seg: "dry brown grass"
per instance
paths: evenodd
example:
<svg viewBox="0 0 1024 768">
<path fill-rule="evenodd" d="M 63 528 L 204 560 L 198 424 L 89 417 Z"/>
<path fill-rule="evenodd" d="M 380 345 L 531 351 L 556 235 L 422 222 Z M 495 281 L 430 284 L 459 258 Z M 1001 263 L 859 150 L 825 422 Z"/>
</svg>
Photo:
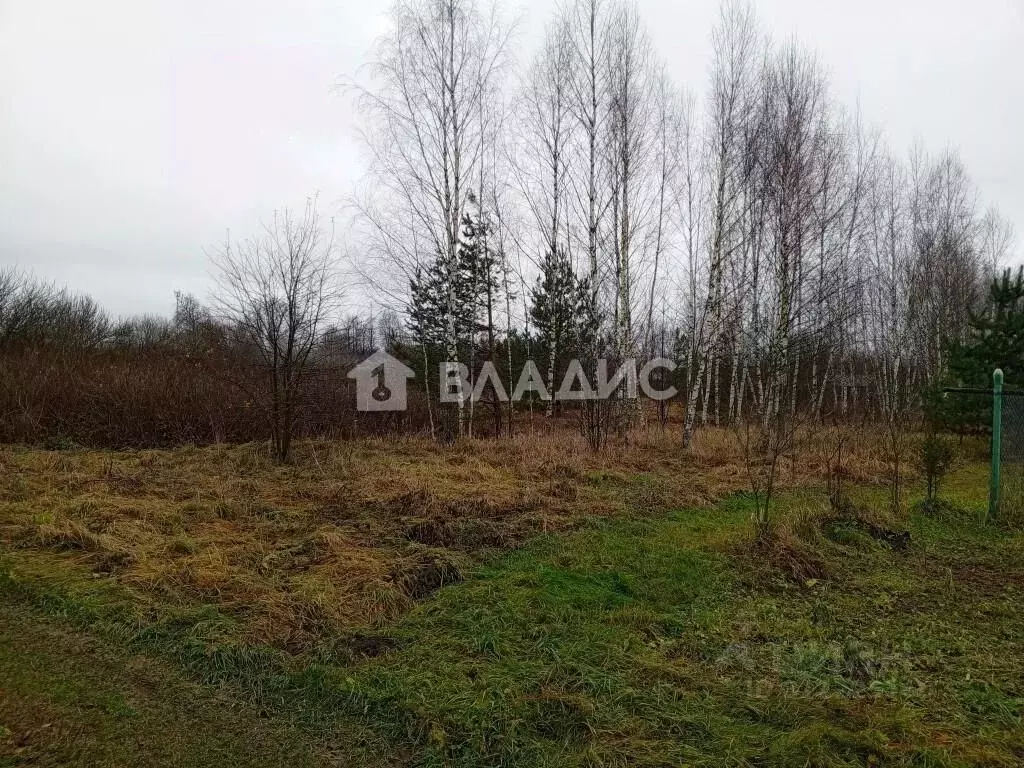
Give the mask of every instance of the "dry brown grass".
<svg viewBox="0 0 1024 768">
<path fill-rule="evenodd" d="M 178 604 L 211 603 L 241 620 L 248 638 L 295 651 L 307 649 L 316 639 L 392 619 L 490 553 L 514 547 L 537 533 L 568 529 L 586 517 L 665 513 L 667 509 L 705 505 L 746 486 L 738 440 L 727 430 L 703 430 L 689 453 L 683 451 L 677 431 L 639 430 L 603 454 L 590 453 L 575 432 L 564 430 L 500 441 L 470 440 L 445 448 L 420 438 L 301 443 L 292 466 L 274 465 L 263 445 L 124 452 L 48 452 L 12 447 L 0 449 L 0 543 L 28 555 L 35 551 L 59 552 L 63 563 L 105 574 L 158 600 Z M 858 483 L 877 479 L 882 471 L 874 446 L 855 445 L 846 469 Z M 792 459 L 782 482 L 803 484 L 819 481 L 823 463 L 810 448 Z"/>
</svg>

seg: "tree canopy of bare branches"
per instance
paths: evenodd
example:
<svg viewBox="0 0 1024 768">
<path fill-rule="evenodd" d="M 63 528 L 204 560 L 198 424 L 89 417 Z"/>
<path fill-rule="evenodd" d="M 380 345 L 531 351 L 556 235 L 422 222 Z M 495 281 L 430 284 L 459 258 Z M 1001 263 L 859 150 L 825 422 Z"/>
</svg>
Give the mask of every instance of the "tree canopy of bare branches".
<svg viewBox="0 0 1024 768">
<path fill-rule="evenodd" d="M 228 242 L 212 257 L 217 270 L 218 290 L 214 300 L 222 318 L 251 351 L 253 363 L 265 373 L 266 391 L 249 393 L 255 398 L 265 399 L 269 417 L 271 440 L 275 457 L 280 461 L 289 460 L 298 397 L 303 385 L 308 362 L 341 300 L 336 271 L 333 231 L 323 227 L 315 199 L 309 201 L 301 214 L 286 210 L 265 227 L 262 233 L 236 243 Z"/>
</svg>

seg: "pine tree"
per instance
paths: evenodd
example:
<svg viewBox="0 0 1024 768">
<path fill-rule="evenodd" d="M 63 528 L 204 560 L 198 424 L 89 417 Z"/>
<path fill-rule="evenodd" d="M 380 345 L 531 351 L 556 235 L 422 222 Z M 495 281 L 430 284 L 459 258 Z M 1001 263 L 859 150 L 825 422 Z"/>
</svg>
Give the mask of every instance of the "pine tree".
<svg viewBox="0 0 1024 768">
<path fill-rule="evenodd" d="M 444 347 L 448 329 L 449 301 L 455 302 L 451 312 L 455 327 L 455 345 L 459 362 L 465 363 L 475 375 L 479 366 L 477 361 L 487 360 L 496 366 L 497 344 L 496 324 L 498 308 L 502 298 L 502 283 L 499 269 L 502 263 L 502 254 L 493 248 L 489 238 L 492 227 L 487 221 L 468 213 L 463 216 L 458 253 L 454 269 L 447 259 L 438 256 L 424 268 L 418 268 L 410 282 L 410 302 L 408 310 L 408 328 L 420 346 L 426 375 L 432 375 L 432 360 L 447 360 L 448 355 Z M 496 435 L 500 432 L 500 404 L 492 392 Z"/>
<path fill-rule="evenodd" d="M 985 306 L 981 312 L 970 312 L 968 339 L 963 343 L 948 344 L 948 370 L 945 384 L 957 388 L 991 389 L 993 370 L 1002 368 L 1007 389 L 1024 389 L 1024 266 L 1015 275 L 1008 269 L 992 282 Z M 926 412 L 947 427 L 960 432 L 986 428 L 990 419 L 991 398 L 964 396 L 940 397 L 936 394 L 926 400 Z"/>
<path fill-rule="evenodd" d="M 482 308 L 485 303 L 482 298 L 489 283 L 495 291 L 496 277 L 487 282 L 485 276 L 488 272 L 480 238 L 481 231 L 467 214 L 463 220 L 462 237 L 454 269 L 445 257 L 437 256 L 427 267 L 418 267 L 410 284 L 409 329 L 416 338 L 427 345 L 443 344 L 447 330 L 449 301 L 453 301 L 452 314 L 455 325 L 455 336 L 460 360 L 467 361 L 472 357 L 475 336 L 484 328 L 481 322 Z"/>
<path fill-rule="evenodd" d="M 440 258 L 425 268 L 417 267 L 414 276 L 410 281 L 410 300 L 408 327 L 414 338 L 423 345 L 429 347 L 442 343 L 443 339 L 443 310 L 442 289 L 443 281 Z"/>
<path fill-rule="evenodd" d="M 497 369 L 497 337 L 496 328 L 497 310 L 500 304 L 503 283 L 500 273 L 500 268 L 503 262 L 503 254 L 494 249 L 491 238 L 493 228 L 483 210 L 479 208 L 475 219 L 468 213 L 463 216 L 459 265 L 460 278 L 463 282 L 469 332 L 468 345 L 468 357 L 471 369 L 476 372 L 476 359 L 483 358 Z M 494 423 L 494 433 L 497 437 L 501 432 L 501 404 L 495 392 L 489 388 L 485 394 L 490 400 Z M 471 193 L 470 200 L 475 202 L 475 198 Z"/>
<path fill-rule="evenodd" d="M 559 371 L 563 370 L 568 360 L 584 348 L 590 336 L 584 320 L 589 317 L 590 293 L 586 282 L 578 279 L 567 256 L 562 250 L 548 250 L 541 263 L 541 273 L 532 292 L 531 318 L 538 334 L 542 358 L 541 367 L 547 371 L 547 385 L 552 398 L 548 403 L 547 412 L 549 417 L 553 414 L 556 377 Z"/>
<path fill-rule="evenodd" d="M 475 219 L 468 213 L 463 217 L 458 266 L 460 287 L 457 293 L 464 304 L 460 311 L 466 329 L 471 336 L 486 333 L 493 337 L 495 307 L 500 287 L 496 255 L 488 242 L 492 227 L 488 222 Z"/>
</svg>

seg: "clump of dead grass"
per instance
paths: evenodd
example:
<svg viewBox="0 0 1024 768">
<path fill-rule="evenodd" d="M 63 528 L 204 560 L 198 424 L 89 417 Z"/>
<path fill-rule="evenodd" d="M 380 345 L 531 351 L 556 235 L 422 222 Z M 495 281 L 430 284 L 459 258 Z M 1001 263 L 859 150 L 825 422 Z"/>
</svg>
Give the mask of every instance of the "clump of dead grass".
<svg viewBox="0 0 1024 768">
<path fill-rule="evenodd" d="M 743 570 L 752 576 L 754 582 L 760 585 L 771 583 L 779 576 L 792 583 L 802 584 L 828 578 L 830 574 L 826 563 L 814 546 L 787 526 L 775 524 L 767 531 L 762 531 L 736 546 L 733 552 L 738 562 L 743 563 Z"/>
<path fill-rule="evenodd" d="M 907 552 L 911 545 L 911 535 L 890 513 L 880 512 L 854 503 L 847 498 L 829 499 L 823 491 L 806 491 L 784 494 L 774 503 L 769 524 L 759 529 L 751 528 L 750 537 L 729 548 L 742 573 L 746 574 L 747 582 L 760 587 L 770 586 L 780 580 L 797 585 L 813 584 L 820 580 L 840 578 L 845 572 L 843 552 L 847 546 L 859 550 L 880 548 L 901 553 Z"/>
</svg>

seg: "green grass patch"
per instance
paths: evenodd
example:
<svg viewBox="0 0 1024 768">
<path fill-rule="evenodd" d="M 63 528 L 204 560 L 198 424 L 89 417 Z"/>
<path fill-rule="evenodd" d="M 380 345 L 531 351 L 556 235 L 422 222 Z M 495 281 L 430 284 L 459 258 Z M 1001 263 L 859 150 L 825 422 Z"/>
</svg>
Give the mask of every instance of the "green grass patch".
<svg viewBox="0 0 1024 768">
<path fill-rule="evenodd" d="M 721 545 L 748 537 L 749 499 L 735 497 L 713 511 L 677 513 L 665 521 L 604 523 L 566 537 L 545 539 L 485 570 L 470 582 L 447 589 L 391 630 L 398 649 L 349 670 L 345 684 L 373 720 L 422 745 L 421 764 L 473 766 L 704 765 L 1018 765 L 1024 752 L 1021 722 L 1019 575 L 1024 564 L 1017 537 L 969 522 L 906 518 L 910 546 L 899 552 L 888 539 L 850 525 L 851 536 L 821 534 L 806 542 L 827 565 L 829 578 L 799 583 L 746 560 L 747 549 Z M 805 529 L 829 514 L 820 494 L 798 493 L 781 496 L 775 513 Z M 978 601 L 978 579 L 986 580 L 988 600 Z"/>
<path fill-rule="evenodd" d="M 295 717 L 271 713 L 250 703 L 246 693 L 233 685 L 201 685 L 174 666 L 155 658 L 126 653 L 123 647 L 88 634 L 76 633 L 70 626 L 42 620 L 37 613 L 5 601 L 0 619 L 0 766 L 190 766 L 216 768 L 235 766 L 319 766 L 337 764 L 394 765 L 402 758 L 393 752 L 386 761 L 379 745 L 367 740 L 366 728 L 312 729 Z"/>
</svg>

